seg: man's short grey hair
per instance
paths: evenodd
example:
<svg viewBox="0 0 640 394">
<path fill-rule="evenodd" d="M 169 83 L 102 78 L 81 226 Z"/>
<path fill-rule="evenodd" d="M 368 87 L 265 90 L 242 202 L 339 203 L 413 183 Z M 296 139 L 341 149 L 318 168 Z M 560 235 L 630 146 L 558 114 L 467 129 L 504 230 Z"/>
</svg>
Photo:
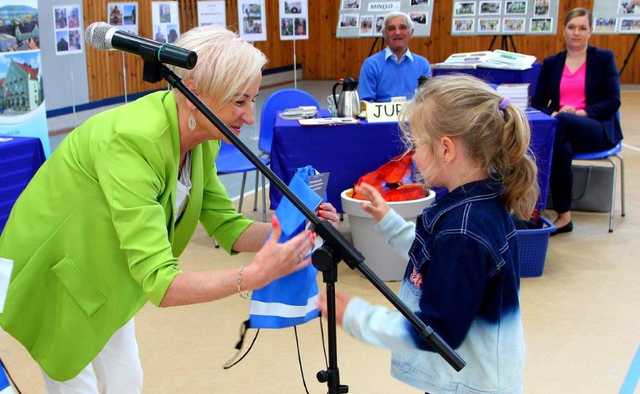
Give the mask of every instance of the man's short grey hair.
<svg viewBox="0 0 640 394">
<path fill-rule="evenodd" d="M 392 18 L 401 17 L 403 18 L 406 25 L 410 30 L 412 33 L 414 30 L 414 24 L 409 15 L 403 12 L 399 11 L 394 11 L 387 13 L 384 18 L 383 23 L 384 29 L 386 30 L 387 25 Z"/>
<path fill-rule="evenodd" d="M 193 81 L 194 87 L 201 96 L 206 96 L 211 98 L 220 105 L 228 104 L 235 96 L 245 93 L 250 85 L 260 76 L 263 67 L 267 61 L 266 57 L 261 51 L 242 39 L 236 34 L 222 27 L 208 26 L 191 29 L 184 33 L 174 45 L 197 52 L 198 58 L 196 66 L 191 70 L 176 67 L 172 67 L 173 71 L 184 80 L 189 79 Z"/>
</svg>

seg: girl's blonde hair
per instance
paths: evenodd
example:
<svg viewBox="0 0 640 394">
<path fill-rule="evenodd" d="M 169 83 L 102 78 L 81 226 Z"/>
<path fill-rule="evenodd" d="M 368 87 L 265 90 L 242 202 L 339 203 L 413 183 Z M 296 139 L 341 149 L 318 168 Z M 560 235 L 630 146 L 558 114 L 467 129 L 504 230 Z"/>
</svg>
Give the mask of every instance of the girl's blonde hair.
<svg viewBox="0 0 640 394">
<path fill-rule="evenodd" d="M 471 159 L 487 170 L 491 177 L 500 180 L 504 187 L 503 197 L 506 208 L 522 219 L 529 219 L 538 196 L 537 167 L 528 153 L 530 134 L 529 125 L 522 111 L 510 104 L 499 95 L 492 88 L 482 81 L 474 77 L 459 75 L 435 77 L 427 81 L 404 110 L 402 126 L 407 142 L 413 144 L 425 144 L 431 147 L 431 151 L 435 154 L 432 141 L 436 141 L 445 136 L 456 137 L 462 141 Z"/>
<path fill-rule="evenodd" d="M 181 36 L 175 45 L 197 52 L 198 58 L 196 66 L 190 70 L 173 67 L 173 71 L 183 79 L 192 79 L 195 88 L 199 93 L 213 98 L 221 105 L 229 103 L 236 95 L 245 93 L 249 86 L 261 75 L 261 71 L 267 60 L 265 56 L 261 51 L 242 39 L 236 34 L 222 27 L 209 26 L 195 28 L 188 31 Z"/>
</svg>

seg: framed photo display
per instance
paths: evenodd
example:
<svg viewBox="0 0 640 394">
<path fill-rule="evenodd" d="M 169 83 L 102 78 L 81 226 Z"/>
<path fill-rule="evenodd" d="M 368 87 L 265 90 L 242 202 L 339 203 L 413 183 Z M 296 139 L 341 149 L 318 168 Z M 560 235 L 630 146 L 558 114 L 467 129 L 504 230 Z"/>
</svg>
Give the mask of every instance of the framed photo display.
<svg viewBox="0 0 640 394">
<path fill-rule="evenodd" d="M 451 35 L 555 35 L 557 30 L 557 20 L 559 0 L 453 0 L 453 6 L 451 30 Z"/>
<path fill-rule="evenodd" d="M 339 38 L 354 38 L 375 37 L 382 36 L 383 24 L 384 17 L 388 12 L 397 11 L 404 12 L 409 15 L 414 25 L 414 36 L 421 37 L 426 37 L 430 35 L 434 0 L 339 0 L 340 5 L 338 21 L 336 29 L 336 36 Z"/>
<path fill-rule="evenodd" d="M 594 0 L 593 9 L 593 30 L 594 34 L 632 34 L 636 35 L 640 34 L 640 0 Z"/>
</svg>

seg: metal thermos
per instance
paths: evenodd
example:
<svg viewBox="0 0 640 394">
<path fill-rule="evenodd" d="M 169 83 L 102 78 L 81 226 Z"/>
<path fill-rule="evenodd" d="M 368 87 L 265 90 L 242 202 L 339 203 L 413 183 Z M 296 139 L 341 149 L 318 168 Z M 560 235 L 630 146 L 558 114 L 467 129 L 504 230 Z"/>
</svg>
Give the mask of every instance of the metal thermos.
<svg viewBox="0 0 640 394">
<path fill-rule="evenodd" d="M 357 89 L 358 82 L 352 78 L 348 77 L 334 84 L 332 90 L 334 101 L 336 103 L 337 117 L 356 117 L 360 112 L 360 101 Z M 336 88 L 342 84 L 342 89 L 338 97 L 336 94 Z"/>
</svg>

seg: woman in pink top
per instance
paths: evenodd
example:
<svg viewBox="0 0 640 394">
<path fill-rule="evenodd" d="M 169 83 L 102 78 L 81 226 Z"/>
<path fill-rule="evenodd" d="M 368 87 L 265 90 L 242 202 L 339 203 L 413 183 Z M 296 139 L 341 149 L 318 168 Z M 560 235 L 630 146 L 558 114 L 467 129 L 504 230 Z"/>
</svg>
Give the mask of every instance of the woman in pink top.
<svg viewBox="0 0 640 394">
<path fill-rule="evenodd" d="M 572 231 L 571 208 L 572 177 L 571 164 L 574 153 L 599 151 L 613 147 L 623 138 L 617 114 L 620 104 L 620 83 L 614 57 L 611 51 L 588 46 L 592 30 L 592 17 L 589 10 L 582 8 L 576 8 L 568 12 L 564 22 L 564 34 L 566 50 L 545 59 L 539 77 L 535 94 L 532 100 L 532 106 L 555 117 L 558 121 L 555 138 L 550 185 L 554 208 L 558 214 L 555 220 L 556 230 L 555 234 Z"/>
</svg>

